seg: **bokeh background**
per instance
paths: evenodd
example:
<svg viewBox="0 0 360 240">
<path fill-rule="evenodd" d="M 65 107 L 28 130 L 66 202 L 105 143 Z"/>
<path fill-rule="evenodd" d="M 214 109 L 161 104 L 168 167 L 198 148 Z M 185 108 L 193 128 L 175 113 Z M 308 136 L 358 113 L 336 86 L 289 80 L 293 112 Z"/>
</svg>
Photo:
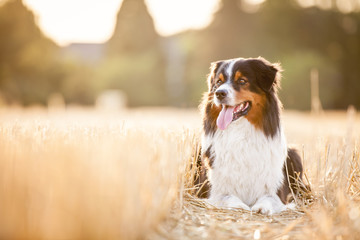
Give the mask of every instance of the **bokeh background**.
<svg viewBox="0 0 360 240">
<path fill-rule="evenodd" d="M 284 68 L 281 97 L 285 107 L 289 109 L 309 110 L 311 106 L 310 76 L 312 71 L 318 72 L 320 100 L 324 109 L 343 109 L 350 105 L 360 108 L 360 0 L 227 0 L 195 1 L 127 0 L 109 1 L 105 4 L 100 1 L 76 1 L 0 0 L 0 97 L 2 105 L 44 105 L 58 101 L 67 104 L 94 105 L 104 92 L 122 99 L 126 106 L 161 106 L 194 107 L 199 104 L 202 92 L 206 90 L 205 82 L 210 62 L 225 58 L 262 56 L 273 62 L 280 62 Z M 98 29 L 108 32 L 101 35 Z M 106 19 L 111 19 L 104 25 Z"/>
<path fill-rule="evenodd" d="M 360 116 L 356 109 L 360 107 L 360 0 L 0 0 L 0 239 L 197 239 L 348 239 L 360 240 Z M 207 86 L 206 81 L 210 62 L 226 58 L 259 56 L 281 63 L 284 69 L 280 97 L 286 109 L 282 115 L 284 130 L 289 144 L 299 150 L 304 168 L 304 180 L 313 190 L 297 200 L 297 210 L 270 217 L 246 211 L 214 209 L 195 196 L 194 178 L 200 170 L 196 168 L 200 149 L 201 116 L 196 108 Z M 310 109 L 322 114 L 309 114 Z"/>
</svg>

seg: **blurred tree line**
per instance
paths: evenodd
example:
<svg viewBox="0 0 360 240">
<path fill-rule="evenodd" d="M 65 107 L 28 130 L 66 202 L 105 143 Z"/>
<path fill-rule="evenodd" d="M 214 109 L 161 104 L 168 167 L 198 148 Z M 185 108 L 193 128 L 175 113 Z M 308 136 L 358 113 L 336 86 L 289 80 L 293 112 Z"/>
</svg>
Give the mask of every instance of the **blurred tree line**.
<svg viewBox="0 0 360 240">
<path fill-rule="evenodd" d="M 0 9 L 0 91 L 4 98 L 12 101 L 18 100 L 24 103 L 42 101 L 46 98 L 48 93 L 53 90 L 57 90 L 60 87 L 63 76 L 61 71 L 58 67 L 58 62 L 54 56 L 58 48 L 53 42 L 43 36 L 39 28 L 36 26 L 33 14 L 27 9 L 23 5 L 21 1 L 11 1 L 4 4 Z"/>
<path fill-rule="evenodd" d="M 333 0 L 321 0 L 322 5 L 304 8 L 300 4 L 301 0 L 267 0 L 258 5 L 253 5 L 245 0 L 221 0 L 218 11 L 214 15 L 212 23 L 205 29 L 188 31 L 169 37 L 160 37 L 155 30 L 153 20 L 143 0 L 124 0 L 118 13 L 116 27 L 110 40 L 104 44 L 104 52 L 100 61 L 93 64 L 63 55 L 61 48 L 45 37 L 38 28 L 33 14 L 24 6 L 21 0 L 8 0 L 0 6 L 0 94 L 8 102 L 18 102 L 23 104 L 46 103 L 48 96 L 53 93 L 62 93 L 67 103 L 92 104 L 99 93 L 107 89 L 120 89 L 127 94 L 129 106 L 152 105 L 197 106 L 200 100 L 202 92 L 206 90 L 206 77 L 211 61 L 237 57 L 253 57 L 262 56 L 273 62 L 281 62 L 284 69 L 282 85 L 281 98 L 286 108 L 310 109 L 310 72 L 314 67 L 320 71 L 320 98 L 325 108 L 344 108 L 351 104 L 360 107 L 360 27 L 359 7 L 356 0 L 341 0 L 353 7 L 345 13 L 340 10 Z"/>
</svg>

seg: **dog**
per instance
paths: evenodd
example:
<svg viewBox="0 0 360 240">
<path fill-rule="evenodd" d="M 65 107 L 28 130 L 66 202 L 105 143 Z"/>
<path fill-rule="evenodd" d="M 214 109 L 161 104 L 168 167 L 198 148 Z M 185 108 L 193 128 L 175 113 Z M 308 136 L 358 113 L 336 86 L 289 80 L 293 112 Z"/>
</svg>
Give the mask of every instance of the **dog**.
<svg viewBox="0 0 360 240">
<path fill-rule="evenodd" d="M 210 73 L 207 80 L 208 92 L 204 94 L 203 100 L 200 106 L 203 120 L 201 151 L 201 172 L 197 182 L 202 185 L 197 194 L 201 197 L 208 197 L 207 202 L 218 208 L 239 208 L 268 215 L 275 214 L 287 209 L 288 197 L 289 193 L 296 191 L 296 182 L 301 180 L 303 172 L 300 155 L 294 149 L 288 148 L 280 119 L 282 105 L 277 95 L 282 71 L 280 64 L 272 64 L 260 56 L 259 58 L 240 58 L 218 61 L 211 64 Z"/>
</svg>

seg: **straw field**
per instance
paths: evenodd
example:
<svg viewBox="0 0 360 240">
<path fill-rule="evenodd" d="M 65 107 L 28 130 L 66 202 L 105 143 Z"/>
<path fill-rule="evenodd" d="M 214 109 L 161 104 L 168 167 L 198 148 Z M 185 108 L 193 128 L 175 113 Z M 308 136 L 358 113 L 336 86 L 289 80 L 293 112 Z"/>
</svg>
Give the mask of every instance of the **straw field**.
<svg viewBox="0 0 360 240">
<path fill-rule="evenodd" d="M 71 108 L 64 110 L 33 108 L 1 108 L 0 113 L 0 239 L 360 239 L 360 164 L 359 155 L 360 125 L 359 116 L 351 109 L 347 112 L 326 112 L 319 116 L 297 112 L 285 112 L 282 119 L 288 141 L 297 147 L 303 159 L 305 170 L 305 182 L 310 185 L 312 191 L 306 197 L 297 199 L 297 209 L 270 216 L 266 216 L 241 210 L 216 209 L 193 196 L 194 188 L 192 181 L 196 172 L 194 166 L 200 133 L 201 121 L 197 110 L 159 109 L 136 109 L 117 112 L 104 112 L 81 108 Z"/>
</svg>

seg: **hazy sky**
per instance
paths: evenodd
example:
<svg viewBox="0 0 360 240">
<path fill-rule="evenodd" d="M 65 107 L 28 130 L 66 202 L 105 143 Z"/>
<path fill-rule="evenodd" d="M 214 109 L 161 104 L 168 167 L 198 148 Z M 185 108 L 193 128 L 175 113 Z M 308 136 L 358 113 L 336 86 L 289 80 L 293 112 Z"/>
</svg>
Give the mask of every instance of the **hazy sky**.
<svg viewBox="0 0 360 240">
<path fill-rule="evenodd" d="M 46 35 L 61 45 L 65 45 L 72 42 L 104 42 L 111 36 L 114 29 L 116 17 L 118 11 L 121 5 L 122 0 L 22 0 L 36 15 L 39 26 Z M 218 9 L 220 0 L 145 0 L 150 13 L 154 19 L 156 29 L 160 35 L 166 36 L 183 31 L 190 28 L 196 29 L 205 27 L 211 22 L 213 13 Z M 344 12 L 349 12 L 351 1 L 336 0 L 339 9 Z M 330 3 L 330 1 L 308 0 L 298 0 L 299 3 L 305 7 L 312 6 L 315 2 L 322 3 Z M 266 0 L 244 0 L 251 4 L 258 4 Z"/>
<path fill-rule="evenodd" d="M 22 0 L 36 15 L 39 26 L 46 35 L 61 45 L 65 45 L 72 42 L 105 42 L 111 35 L 115 25 L 116 15 L 120 7 L 122 0 L 26 0 Z M 156 29 L 161 35 L 166 36 L 191 28 L 201 28 L 206 26 L 211 22 L 213 12 L 218 10 L 219 0 L 146 0 L 148 8 L 154 19 Z"/>
</svg>

